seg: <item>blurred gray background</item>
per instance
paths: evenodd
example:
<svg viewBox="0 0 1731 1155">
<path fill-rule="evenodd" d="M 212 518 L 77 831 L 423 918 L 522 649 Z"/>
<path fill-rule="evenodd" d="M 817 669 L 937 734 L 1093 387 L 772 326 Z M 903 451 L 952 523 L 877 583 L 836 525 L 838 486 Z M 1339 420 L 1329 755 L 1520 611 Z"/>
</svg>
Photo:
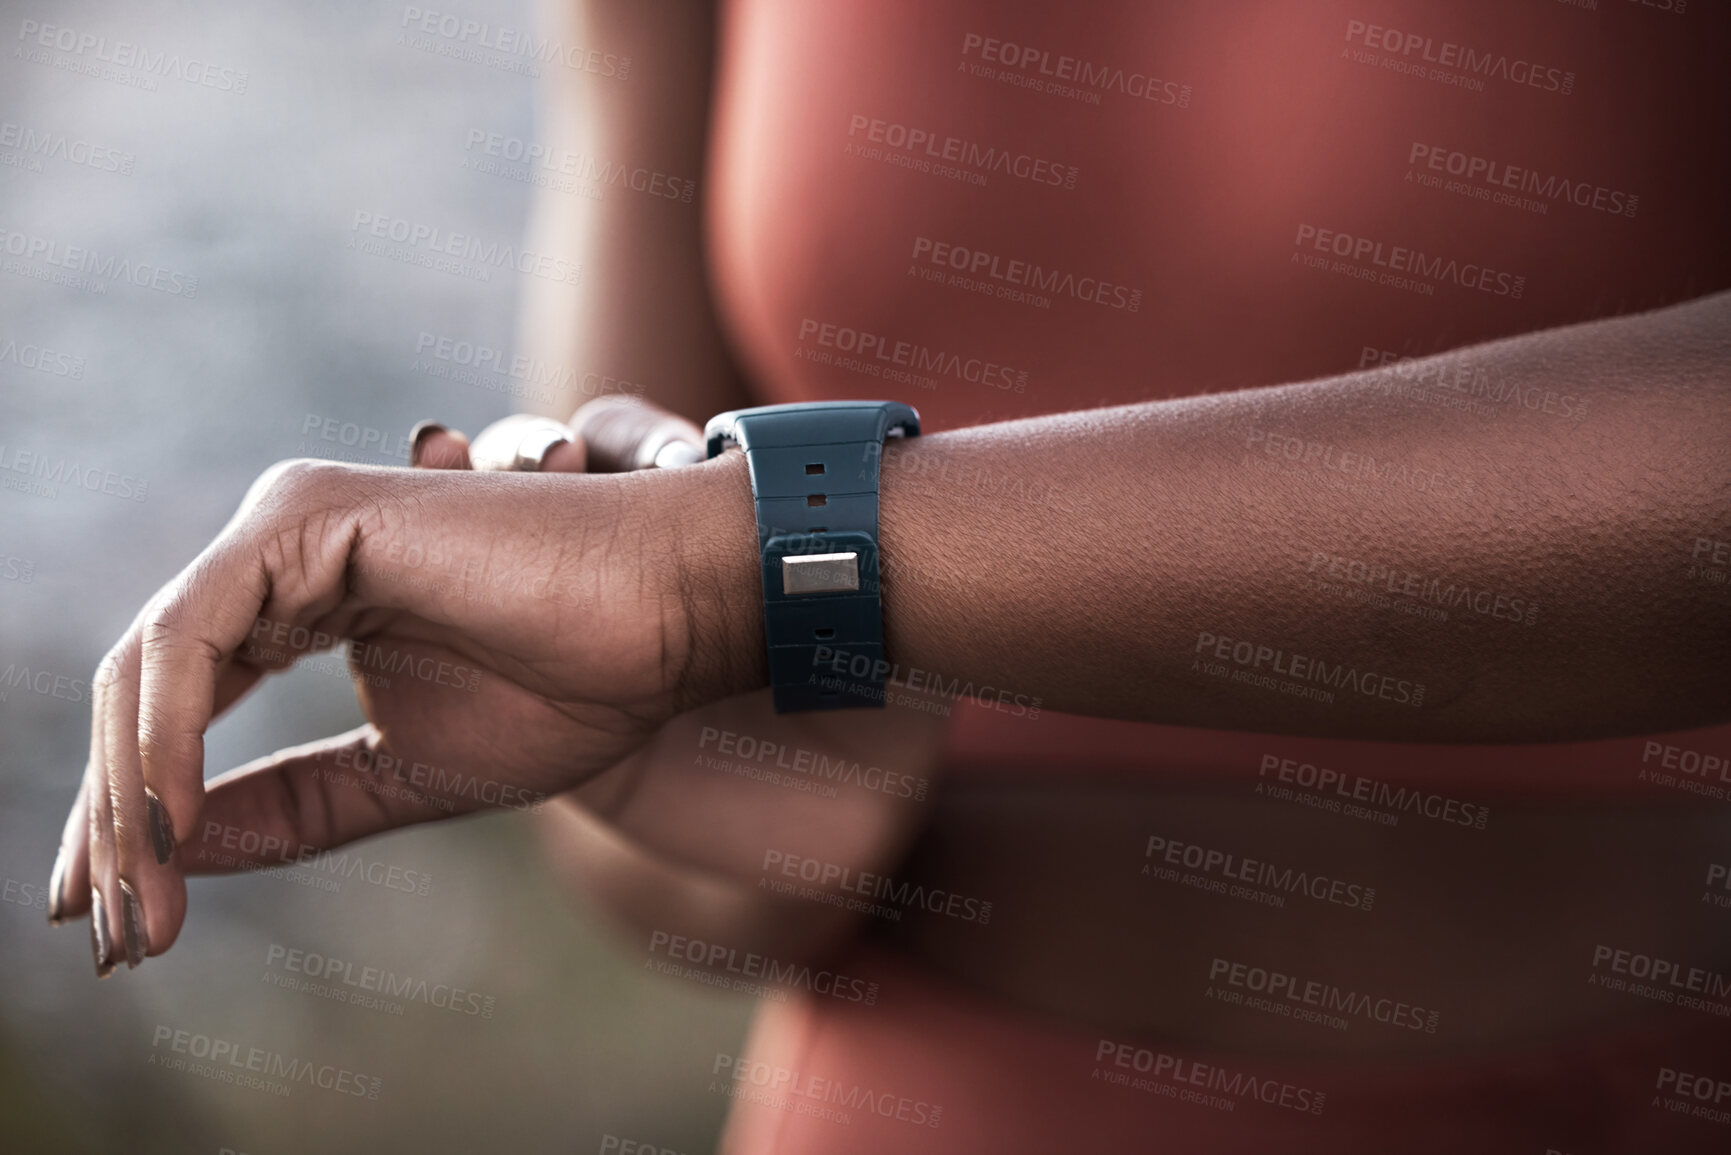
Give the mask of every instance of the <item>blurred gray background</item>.
<svg viewBox="0 0 1731 1155">
<path fill-rule="evenodd" d="M 726 1102 L 706 1089 L 714 1054 L 738 1047 L 751 1008 L 745 999 L 644 972 L 646 952 L 599 927 L 548 877 L 525 816 L 497 814 L 362 843 L 362 859 L 431 875 L 425 897 L 329 874 L 192 879 L 190 919 L 171 954 L 97 984 L 84 920 L 53 931 L 43 917 L 51 859 L 86 756 L 91 671 L 138 607 L 216 533 L 260 470 L 290 455 L 403 464 L 401 434 L 424 415 L 473 431 L 511 408 L 505 392 L 434 377 L 416 359 L 423 332 L 509 351 L 520 277 L 500 271 L 484 282 L 347 249 L 357 211 L 379 212 L 503 243 L 521 240 L 528 200 L 525 185 L 463 168 L 470 129 L 534 136 L 533 78 L 498 64 L 440 56 L 401 42 L 404 4 L 39 0 L 0 6 L 0 484 L 0 975 L 0 1147 L 9 1152 L 597 1151 L 610 1134 L 692 1153 L 712 1147 Z M 207 745 L 209 773 L 359 722 L 347 679 L 303 668 L 271 682 L 216 727 Z M 297 1083 L 286 1097 L 153 1065 L 165 1027 L 381 1078 L 376 1102 Z M 308 951 L 493 998 L 490 1020 L 406 999 L 400 1016 L 277 986 L 271 948 Z M 508 2 L 439 10 L 514 28 L 534 27 L 527 3 Z M 100 275 L 111 259 L 163 270 L 173 292 Z M 110 494 L 29 476 L 35 460 L 109 481 Z M 67 260 L 92 262 L 107 291 L 50 280 Z M 179 65 L 127 66 L 121 41 Z M 218 70 L 203 85 L 192 61 Z"/>
</svg>

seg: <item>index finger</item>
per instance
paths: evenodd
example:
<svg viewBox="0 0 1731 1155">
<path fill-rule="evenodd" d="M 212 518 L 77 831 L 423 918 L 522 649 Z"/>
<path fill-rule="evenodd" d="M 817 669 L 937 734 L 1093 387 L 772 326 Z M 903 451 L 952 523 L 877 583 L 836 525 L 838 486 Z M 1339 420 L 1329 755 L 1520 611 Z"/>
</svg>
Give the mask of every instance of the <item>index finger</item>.
<svg viewBox="0 0 1731 1155">
<path fill-rule="evenodd" d="M 155 597 L 134 626 L 140 633 L 137 731 L 140 766 L 146 790 L 165 814 L 170 832 L 195 830 L 203 800 L 204 733 L 219 707 L 219 679 L 262 615 L 290 621 L 335 608 L 344 594 L 347 565 L 354 535 L 352 521 L 335 510 L 309 511 L 297 479 L 303 472 L 291 462 L 266 473 L 254 486 L 232 523 L 205 552 Z M 159 861 L 172 853 L 172 846 L 154 848 Z"/>
</svg>

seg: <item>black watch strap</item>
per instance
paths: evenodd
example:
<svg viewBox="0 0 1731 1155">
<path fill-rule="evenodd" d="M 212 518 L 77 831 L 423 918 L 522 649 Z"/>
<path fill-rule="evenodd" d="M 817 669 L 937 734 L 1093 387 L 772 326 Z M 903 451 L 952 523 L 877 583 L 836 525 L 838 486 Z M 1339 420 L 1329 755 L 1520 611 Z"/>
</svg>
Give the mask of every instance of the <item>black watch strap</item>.
<svg viewBox="0 0 1731 1155">
<path fill-rule="evenodd" d="M 776 712 L 884 705 L 884 672 L 878 526 L 880 460 L 885 437 L 919 435 L 919 415 L 911 406 L 894 402 L 850 401 L 778 405 L 725 412 L 711 419 L 706 426 L 707 456 L 716 457 L 732 442 L 747 454 L 757 516 L 770 677 Z"/>
</svg>

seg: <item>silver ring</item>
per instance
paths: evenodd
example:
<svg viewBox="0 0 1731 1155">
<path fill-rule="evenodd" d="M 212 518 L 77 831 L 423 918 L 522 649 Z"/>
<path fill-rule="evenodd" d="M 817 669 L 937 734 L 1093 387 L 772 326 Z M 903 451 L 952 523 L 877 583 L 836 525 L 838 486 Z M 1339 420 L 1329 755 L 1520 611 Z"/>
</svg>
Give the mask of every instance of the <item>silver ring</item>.
<svg viewBox="0 0 1731 1155">
<path fill-rule="evenodd" d="M 574 441 L 573 435 L 566 425 L 550 418 L 518 413 L 487 426 L 470 446 L 470 458 L 475 469 L 485 471 L 539 472 L 546 456 L 555 446 Z"/>
<path fill-rule="evenodd" d="M 547 425 L 537 424 L 524 432 L 517 445 L 514 465 L 517 471 L 528 472 L 539 472 L 547 454 L 554 446 L 571 442 L 572 438 L 567 428 L 551 419 L 542 419 Z"/>
</svg>

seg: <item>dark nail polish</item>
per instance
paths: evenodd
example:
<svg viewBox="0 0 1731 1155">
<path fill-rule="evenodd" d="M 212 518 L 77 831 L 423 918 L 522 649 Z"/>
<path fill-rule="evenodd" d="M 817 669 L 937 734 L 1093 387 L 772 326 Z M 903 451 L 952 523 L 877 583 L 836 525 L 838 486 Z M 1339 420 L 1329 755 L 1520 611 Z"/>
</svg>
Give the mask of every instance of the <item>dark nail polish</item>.
<svg viewBox="0 0 1731 1155">
<path fill-rule="evenodd" d="M 157 864 L 167 864 L 173 856 L 175 849 L 175 837 L 171 821 L 162 803 L 155 793 L 147 787 L 145 791 L 147 804 L 147 821 Z"/>
<path fill-rule="evenodd" d="M 49 897 L 48 920 L 51 926 L 60 926 L 63 920 L 64 900 L 63 888 L 66 865 L 66 854 L 63 846 L 58 852 L 52 870 L 49 885 Z"/>
<path fill-rule="evenodd" d="M 149 948 L 148 930 L 143 911 L 134 890 L 122 879 L 119 884 L 122 891 L 124 940 L 126 958 L 129 968 L 136 968 L 143 960 Z"/>
<path fill-rule="evenodd" d="M 115 964 L 110 961 L 111 942 L 106 910 L 99 889 L 93 886 L 91 893 L 91 937 L 97 977 L 101 979 L 108 978 L 115 968 Z"/>
<path fill-rule="evenodd" d="M 411 443 L 409 457 L 409 464 L 413 467 L 418 465 L 423 441 L 430 434 L 436 432 L 445 432 L 447 427 L 440 423 L 429 420 L 422 420 L 414 425 L 410 432 L 409 437 Z"/>
</svg>

